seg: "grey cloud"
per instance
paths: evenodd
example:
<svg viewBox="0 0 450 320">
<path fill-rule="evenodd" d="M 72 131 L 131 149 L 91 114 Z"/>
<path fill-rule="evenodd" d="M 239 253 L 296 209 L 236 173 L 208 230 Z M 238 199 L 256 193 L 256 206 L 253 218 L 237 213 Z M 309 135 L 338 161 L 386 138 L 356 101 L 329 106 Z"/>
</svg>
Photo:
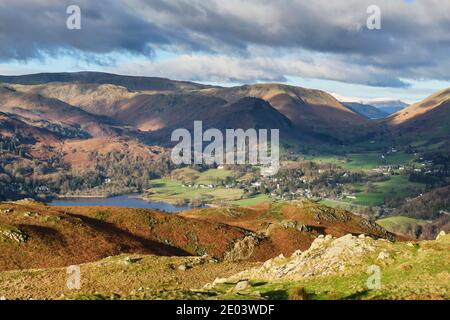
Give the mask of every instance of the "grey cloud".
<svg viewBox="0 0 450 320">
<path fill-rule="evenodd" d="M 130 13 L 117 1 L 19 1 L 1 0 L 0 5 L 0 40 L 2 44 L 0 48 L 0 59 L 5 60 L 11 59 L 24 60 L 40 57 L 44 55 L 60 55 L 67 54 L 71 51 L 80 54 L 100 54 L 120 51 L 144 54 L 151 54 L 152 50 L 147 40 L 151 38 L 154 44 L 166 44 L 170 42 L 164 31 L 139 17 Z M 79 5 L 82 11 L 82 29 L 74 31 L 66 29 L 66 8 L 71 4 Z"/>
<path fill-rule="evenodd" d="M 150 75 L 197 81 L 245 83 L 262 82 L 286 82 L 288 77 L 300 77 L 326 79 L 351 83 L 357 83 L 372 86 L 405 88 L 409 85 L 381 69 L 376 69 L 370 66 L 361 66 L 352 64 L 335 56 L 316 57 L 313 53 L 303 52 L 301 54 L 292 54 L 274 57 L 258 56 L 254 52 L 248 57 L 221 55 L 183 55 L 158 61 L 143 60 L 116 66 L 114 70 L 127 74 L 133 74 L 145 76 Z"/>
<path fill-rule="evenodd" d="M 70 54 L 79 56 L 96 64 L 112 64 L 109 58 L 96 56 L 117 52 L 123 52 L 152 57 L 155 48 L 163 48 L 181 53 L 196 55 L 227 56 L 247 62 L 253 58 L 277 59 L 286 51 L 308 52 L 328 56 L 327 71 L 321 74 L 319 67 L 313 73 L 325 78 L 377 86 L 404 87 L 408 85 L 401 78 L 450 80 L 450 34 L 449 1 L 433 0 L 417 0 L 412 3 L 400 0 L 352 0 L 332 1 L 280 0 L 276 1 L 262 0 L 128 0 L 120 1 L 54 0 L 26 1 L 0 0 L 0 60 L 7 61 L 12 59 L 25 60 L 49 55 L 54 56 Z M 79 4 L 82 10 L 82 31 L 70 31 L 65 28 L 65 9 L 70 4 Z M 367 7 L 373 4 L 379 5 L 382 11 L 382 30 L 373 31 L 366 29 Z M 245 68 L 252 71 L 252 75 L 246 77 L 242 74 L 228 76 L 218 67 L 209 66 L 208 72 L 214 79 L 220 75 L 230 81 L 252 81 L 258 74 L 254 68 Z M 285 79 L 289 75 L 288 68 L 276 69 L 273 76 L 268 75 L 267 68 L 262 68 L 258 80 Z M 345 65 L 348 70 L 360 69 L 356 76 L 336 75 L 343 71 L 339 65 Z M 307 68 L 301 68 L 301 76 L 308 76 Z M 179 74 L 184 74 L 182 66 L 180 70 Z M 200 71 L 195 77 L 201 78 Z"/>
</svg>

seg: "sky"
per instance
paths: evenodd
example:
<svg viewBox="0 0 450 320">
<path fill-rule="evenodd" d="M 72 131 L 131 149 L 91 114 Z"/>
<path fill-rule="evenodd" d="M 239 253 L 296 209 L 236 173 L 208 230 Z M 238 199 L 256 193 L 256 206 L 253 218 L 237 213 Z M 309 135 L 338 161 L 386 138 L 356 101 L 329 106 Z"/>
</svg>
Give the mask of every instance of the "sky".
<svg viewBox="0 0 450 320">
<path fill-rule="evenodd" d="M 277 82 L 323 90 L 341 96 L 364 99 L 385 98 L 400 99 L 409 103 L 419 101 L 432 93 L 450 86 L 450 0 L 199 0 L 105 0 L 101 1 L 51 0 L 0 0 L 0 74 L 23 74 L 41 72 L 100 71 L 131 75 L 155 76 L 227 86 L 261 82 Z M 66 11 L 70 5 L 80 6 L 81 29 L 69 30 L 66 25 L 69 15 Z M 372 4 L 380 9 L 380 29 L 368 29 L 367 20 L 373 18 L 373 11 L 367 12 Z"/>
</svg>

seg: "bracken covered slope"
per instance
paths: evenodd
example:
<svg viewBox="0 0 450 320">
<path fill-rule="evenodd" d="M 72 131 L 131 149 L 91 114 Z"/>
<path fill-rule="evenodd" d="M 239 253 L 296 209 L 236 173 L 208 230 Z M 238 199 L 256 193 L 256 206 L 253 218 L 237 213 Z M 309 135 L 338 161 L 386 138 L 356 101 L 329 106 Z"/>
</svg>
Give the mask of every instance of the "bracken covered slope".
<svg viewBox="0 0 450 320">
<path fill-rule="evenodd" d="M 181 216 L 202 220 L 220 222 L 239 227 L 270 237 L 278 252 L 288 256 L 298 249 L 307 249 L 318 235 L 326 235 L 341 236 L 348 233 L 357 234 L 364 234 L 379 238 L 404 240 L 405 238 L 394 235 L 375 223 L 362 218 L 342 209 L 334 209 L 306 200 L 287 203 L 264 204 L 251 208 L 241 208 L 237 207 L 196 209 L 180 213 Z M 262 252 L 257 255 L 263 261 L 268 255 Z"/>
<path fill-rule="evenodd" d="M 208 255 L 219 260 L 234 261 L 244 260 L 263 261 L 281 254 L 290 254 L 296 250 L 308 248 L 317 236 L 325 234 L 340 235 L 347 233 L 364 234 L 394 240 L 394 235 L 375 224 L 344 211 L 332 209 L 307 202 L 294 205 L 282 204 L 256 209 L 221 208 L 196 210 L 178 215 L 168 214 L 152 210 L 98 207 L 53 207 L 33 202 L 21 201 L 0 204 L 0 270 L 31 268 L 57 267 L 97 260 L 105 257 L 122 253 L 140 253 L 177 256 L 190 255 Z"/>
</svg>

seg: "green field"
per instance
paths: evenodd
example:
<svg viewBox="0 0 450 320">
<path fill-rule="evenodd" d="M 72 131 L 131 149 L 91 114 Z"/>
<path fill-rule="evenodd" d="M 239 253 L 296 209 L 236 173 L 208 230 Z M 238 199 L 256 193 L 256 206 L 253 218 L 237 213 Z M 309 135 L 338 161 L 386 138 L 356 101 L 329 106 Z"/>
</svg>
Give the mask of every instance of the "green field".
<svg viewBox="0 0 450 320">
<path fill-rule="evenodd" d="M 268 195 L 257 195 L 246 198 L 242 189 L 234 188 L 227 188 L 217 185 L 226 178 L 235 175 L 234 171 L 222 169 L 211 169 L 201 172 L 191 168 L 182 168 L 172 171 L 171 176 L 161 179 L 150 180 L 151 188 L 148 189 L 144 199 L 150 201 L 157 201 L 180 205 L 186 203 L 197 204 L 199 202 L 206 204 L 232 204 L 240 206 L 251 206 L 263 202 L 272 201 Z M 240 179 L 250 178 L 250 175 L 241 177 Z"/>
<path fill-rule="evenodd" d="M 402 198 L 406 198 L 410 196 L 413 196 L 424 191 L 426 186 L 424 184 L 410 182 L 406 176 L 390 176 L 389 180 L 372 183 L 376 191 L 370 192 L 364 192 L 364 185 L 355 185 L 358 190 L 360 191 L 355 194 L 357 199 L 345 199 L 344 201 L 357 205 L 366 206 L 376 206 L 384 204 L 387 200 L 395 197 Z"/>
<path fill-rule="evenodd" d="M 354 209 L 359 207 L 363 207 L 364 206 L 359 206 L 342 200 L 326 199 L 322 199 L 319 203 L 326 206 L 334 208 L 339 208 L 344 209 L 350 211 L 354 210 Z"/>
<path fill-rule="evenodd" d="M 234 172 L 230 170 L 220 169 L 209 169 L 203 172 L 190 168 L 180 168 L 172 171 L 171 176 L 173 180 L 195 183 L 196 184 L 202 184 L 206 185 L 211 184 L 216 184 L 227 177 L 234 176 Z"/>
<path fill-rule="evenodd" d="M 363 184 L 354 184 L 353 186 L 356 191 L 354 195 L 357 199 L 346 198 L 341 200 L 325 199 L 321 201 L 322 204 L 334 207 L 339 207 L 350 210 L 352 206 L 377 206 L 385 204 L 385 202 L 394 197 L 407 198 L 405 197 L 413 196 L 424 191 L 425 189 L 425 185 L 418 183 L 411 183 L 406 176 L 395 175 L 393 176 L 389 176 L 389 180 L 373 183 L 374 191 L 372 192 L 368 192 L 364 191 L 365 187 Z"/>
<path fill-rule="evenodd" d="M 238 201 L 233 201 L 230 203 L 240 206 L 252 206 L 265 202 L 269 202 L 272 200 L 271 199 L 268 195 L 264 195 L 260 194 L 246 199 L 236 200 Z"/>
<path fill-rule="evenodd" d="M 399 165 L 408 163 L 412 162 L 416 156 L 402 152 L 393 153 L 386 156 L 383 160 L 380 152 L 369 152 L 371 153 L 358 154 L 350 154 L 346 156 L 329 155 L 321 156 L 306 156 L 305 160 L 322 163 L 330 163 L 335 164 L 345 169 L 354 171 L 358 171 L 371 170 L 376 168 L 380 166 L 391 165 Z"/>
<path fill-rule="evenodd" d="M 228 189 L 218 185 L 228 177 L 234 177 L 241 181 L 252 178 L 251 173 L 238 178 L 236 171 L 222 169 L 210 169 L 203 171 L 199 171 L 192 168 L 181 168 L 171 172 L 170 176 L 163 179 L 151 181 L 152 186 L 148 191 L 147 199 L 153 201 L 161 201 L 178 204 L 198 202 L 217 204 L 225 202 L 243 206 L 249 206 L 271 200 L 267 195 L 259 195 L 243 200 L 244 193 L 242 189 Z M 341 200 L 331 199 L 323 199 L 320 203 L 333 207 L 339 207 L 348 210 L 352 210 L 358 207 L 377 206 L 383 205 L 396 198 L 405 198 L 416 195 L 424 191 L 424 185 L 409 182 L 407 176 L 392 175 L 385 181 L 373 182 L 371 188 L 367 188 L 366 183 L 357 183 L 350 185 L 351 196 Z M 329 155 L 325 156 L 305 156 L 306 160 L 321 163 L 332 163 L 351 171 L 369 171 L 383 165 L 398 165 L 410 163 L 416 158 L 412 155 L 401 152 L 391 153 L 382 160 L 380 152 L 370 152 L 366 153 L 351 154 L 344 156 Z M 283 161 L 284 166 L 290 161 Z"/>
<path fill-rule="evenodd" d="M 183 186 L 182 182 L 166 179 L 158 179 L 154 180 L 151 180 L 152 187 L 147 190 L 147 194 L 144 196 L 145 200 L 166 202 L 176 204 L 191 203 L 195 201 L 200 201 L 206 203 L 217 203 L 221 201 L 233 201 L 241 199 L 243 191 L 239 189 L 229 189 L 220 187 L 216 188 L 198 188 Z"/>
<path fill-rule="evenodd" d="M 391 217 L 382 219 L 376 221 L 377 223 L 389 231 L 396 233 L 405 234 L 407 233 L 408 229 L 414 230 L 415 226 L 423 226 L 429 223 L 423 220 L 400 216 Z"/>
<path fill-rule="evenodd" d="M 230 170 L 220 169 L 210 169 L 200 173 L 198 179 L 197 177 L 196 183 L 201 184 L 216 184 L 227 177 L 235 175 L 234 174 L 234 172 Z"/>
</svg>

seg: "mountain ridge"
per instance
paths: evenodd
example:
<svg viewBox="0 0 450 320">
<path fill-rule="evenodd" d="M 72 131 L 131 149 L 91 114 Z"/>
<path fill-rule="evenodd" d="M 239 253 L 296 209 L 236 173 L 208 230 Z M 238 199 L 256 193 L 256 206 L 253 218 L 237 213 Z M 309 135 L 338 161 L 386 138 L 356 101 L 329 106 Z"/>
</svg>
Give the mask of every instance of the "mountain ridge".
<svg viewBox="0 0 450 320">
<path fill-rule="evenodd" d="M 204 120 L 207 126 L 230 127 L 249 127 L 246 123 L 262 128 L 276 125 L 280 126 L 281 135 L 300 141 L 304 140 L 335 145 L 342 145 L 381 139 L 390 139 L 391 134 L 400 144 L 412 142 L 412 133 L 422 129 L 430 138 L 441 139 L 448 137 L 449 128 L 445 126 L 449 89 L 438 92 L 423 101 L 412 105 L 383 120 L 375 121 L 352 110 L 324 91 L 274 83 L 253 84 L 230 87 L 211 86 L 189 82 L 153 77 L 123 76 L 115 74 L 92 72 L 79 72 L 77 73 L 46 73 L 17 76 L 0 76 L 0 81 L 9 83 L 1 85 L 0 94 L 3 98 L 0 104 L 0 111 L 12 113 L 38 121 L 62 122 L 72 126 L 81 125 L 88 134 L 95 137 L 126 134 L 149 141 L 158 136 L 156 143 L 161 143 L 160 136 L 167 141 L 167 133 L 177 128 L 189 126 L 195 120 Z M 256 98 L 267 102 L 271 108 L 259 108 L 264 113 L 246 112 L 245 120 L 227 115 L 226 105 L 231 106 L 245 98 Z M 380 109 L 385 101 L 374 101 Z M 229 110 L 240 107 L 236 105 Z"/>
<path fill-rule="evenodd" d="M 383 120 L 383 123 L 387 125 L 399 141 L 409 143 L 414 142 L 414 140 L 422 141 L 422 144 L 432 144 L 445 141 L 450 138 L 450 88 L 439 91 L 431 95 L 420 102 L 413 104 Z"/>
<path fill-rule="evenodd" d="M 79 72 L 40 73 L 11 76 L 0 75 L 0 82 L 15 84 L 31 85 L 53 83 L 62 82 L 60 83 L 75 82 L 86 83 L 105 84 L 109 83 L 110 84 L 121 85 L 131 90 L 168 90 L 178 88 L 190 89 L 195 88 L 207 88 L 212 86 L 197 84 L 192 82 L 171 80 L 167 78 L 154 77 L 134 76 L 123 75 L 101 72 L 82 71 Z"/>
<path fill-rule="evenodd" d="M 294 137 L 304 137 L 336 143 L 345 143 L 380 134 L 381 130 L 376 123 L 370 121 L 346 107 L 329 94 L 321 90 L 309 89 L 282 84 L 259 84 L 230 87 L 209 86 L 160 78 L 122 76 L 112 74 L 83 72 L 77 73 L 36 74 L 38 75 L 10 77 L 0 76 L 0 81 L 7 82 L 15 91 L 41 95 L 51 98 L 61 100 L 68 104 L 78 107 L 92 114 L 110 117 L 125 126 L 132 126 L 143 131 L 173 130 L 181 122 L 176 118 L 182 115 L 198 120 L 214 115 L 221 116 L 217 112 L 222 105 L 236 102 L 243 98 L 253 97 L 265 100 L 282 115 L 288 118 L 293 125 L 292 129 L 285 130 L 284 135 Z M 270 122 L 272 120 L 259 118 L 259 122 Z M 228 116 L 229 126 L 233 126 L 232 120 Z"/>
</svg>

